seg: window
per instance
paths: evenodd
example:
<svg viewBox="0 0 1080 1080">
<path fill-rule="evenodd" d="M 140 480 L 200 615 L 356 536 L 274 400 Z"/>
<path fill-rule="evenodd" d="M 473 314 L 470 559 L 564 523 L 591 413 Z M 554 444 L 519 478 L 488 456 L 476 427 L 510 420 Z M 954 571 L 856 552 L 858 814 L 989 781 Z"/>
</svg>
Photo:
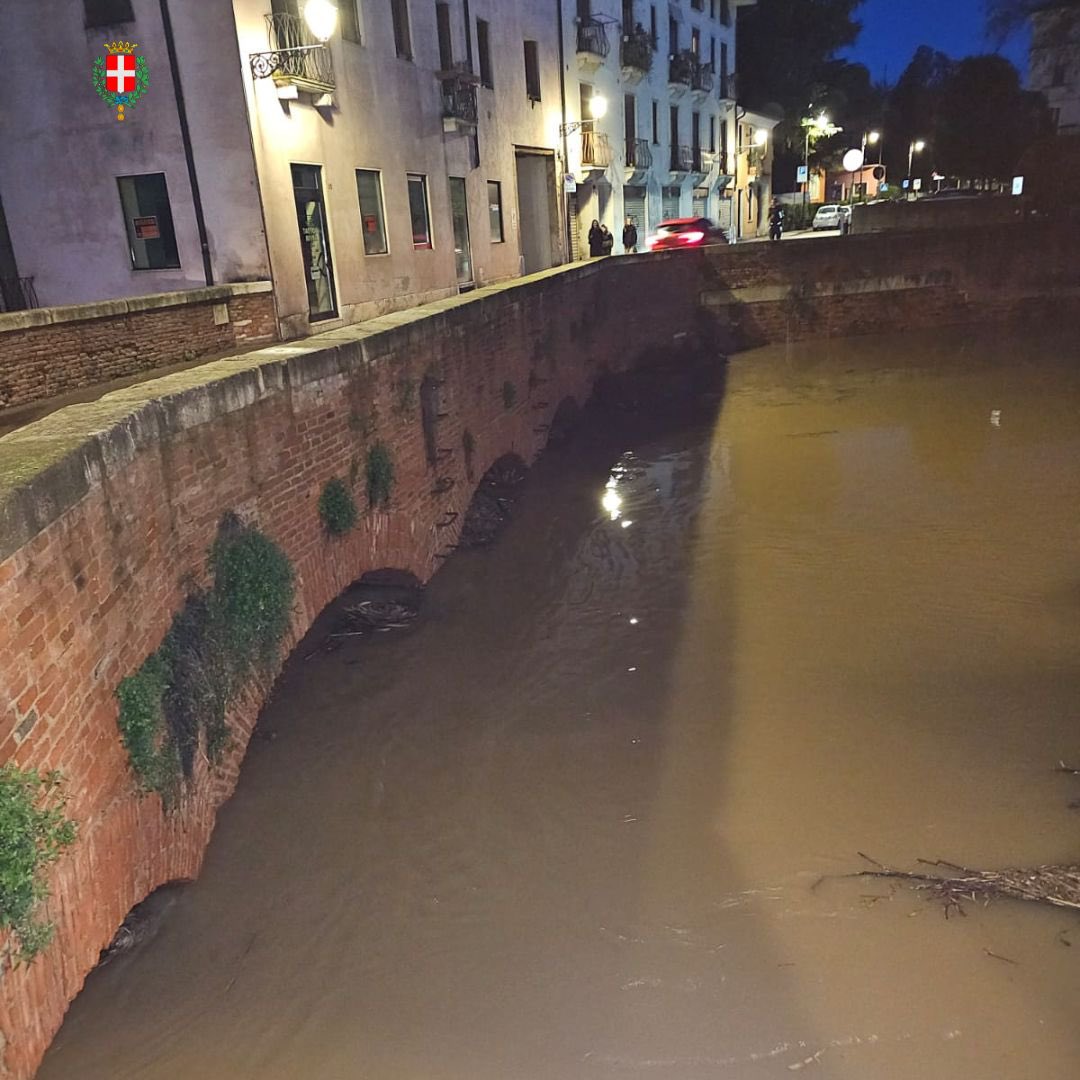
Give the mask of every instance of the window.
<svg viewBox="0 0 1080 1080">
<path fill-rule="evenodd" d="M 526 88 L 529 99 L 535 101 L 541 101 L 540 69 L 538 55 L 538 43 L 534 40 L 524 40 L 524 53 Z"/>
<path fill-rule="evenodd" d="M 652 143 L 659 146 L 659 113 L 658 102 L 654 100 L 652 103 L 652 114 L 651 118 L 652 122 Z"/>
<path fill-rule="evenodd" d="M 658 28 L 657 11 L 655 5 L 650 5 L 650 36 L 652 48 L 655 52 L 658 48 Z"/>
<path fill-rule="evenodd" d="M 731 26 L 730 4 L 730 0 L 720 0 L 720 15 L 721 23 L 726 26 Z"/>
<path fill-rule="evenodd" d="M 429 208 L 426 176 L 410 174 L 407 177 L 413 248 L 418 249 L 432 249 Z"/>
<path fill-rule="evenodd" d="M 494 88 L 490 47 L 489 21 L 477 18 L 476 25 L 480 78 L 481 83 L 484 87 Z"/>
<path fill-rule="evenodd" d="M 717 56 L 716 51 L 716 40 L 713 35 L 710 39 L 710 66 L 715 73 Z"/>
<path fill-rule="evenodd" d="M 669 29 L 668 33 L 669 47 L 669 54 L 673 56 L 678 52 L 678 24 L 674 18 L 669 17 Z"/>
<path fill-rule="evenodd" d="M 140 270 L 178 268 L 180 264 L 165 177 L 163 173 L 118 177 L 119 192 L 127 232 L 132 269 Z"/>
<path fill-rule="evenodd" d="M 357 5 L 358 0 L 338 0 L 338 7 L 342 38 L 349 41 L 360 44 L 362 40 L 359 16 Z"/>
<path fill-rule="evenodd" d="M 102 27 L 134 21 L 134 15 L 131 0 L 84 0 L 84 24 L 86 28 Z"/>
<path fill-rule="evenodd" d="M 709 120 L 709 135 L 708 148 L 710 152 L 715 152 L 716 148 L 715 133 L 715 116 L 710 115 Z"/>
<path fill-rule="evenodd" d="M 704 9 L 704 0 L 691 0 L 691 9 L 701 11 Z"/>
<path fill-rule="evenodd" d="M 1056 87 L 1064 86 L 1065 82 L 1066 69 L 1064 64 L 1059 63 L 1054 66 L 1051 86 Z"/>
<path fill-rule="evenodd" d="M 716 0 L 710 0 L 709 5 L 709 14 L 710 18 L 716 18 Z"/>
<path fill-rule="evenodd" d="M 700 58 L 701 52 L 701 39 L 700 30 L 696 27 L 691 30 L 691 51 L 695 58 Z"/>
<path fill-rule="evenodd" d="M 440 69 L 444 71 L 450 71 L 453 67 L 453 52 L 449 4 L 440 2 L 436 4 L 437 29 Z"/>
<path fill-rule="evenodd" d="M 387 254 L 388 250 L 380 173 L 375 170 L 356 170 L 356 177 L 365 255 Z"/>
<path fill-rule="evenodd" d="M 390 0 L 392 12 L 393 31 L 396 54 L 399 58 L 411 60 L 412 56 L 408 9 L 408 0 Z"/>
<path fill-rule="evenodd" d="M 721 60 L 720 73 L 722 80 L 726 81 L 728 77 L 728 46 L 726 42 L 721 42 Z M 727 85 L 721 86 L 721 93 L 726 95 L 728 91 Z"/>
<path fill-rule="evenodd" d="M 488 196 L 491 243 L 502 243 L 505 239 L 504 230 L 501 183 L 496 181 L 488 181 Z"/>
</svg>

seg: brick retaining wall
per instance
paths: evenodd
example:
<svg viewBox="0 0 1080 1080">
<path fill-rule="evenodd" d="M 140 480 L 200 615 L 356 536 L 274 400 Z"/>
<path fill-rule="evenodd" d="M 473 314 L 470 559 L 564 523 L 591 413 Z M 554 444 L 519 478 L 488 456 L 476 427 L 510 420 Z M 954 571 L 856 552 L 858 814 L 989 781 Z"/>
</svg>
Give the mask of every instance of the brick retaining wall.
<svg viewBox="0 0 1080 1080">
<path fill-rule="evenodd" d="M 725 347 L 733 349 L 810 337 L 843 336 L 973 322 L 1013 322 L 1076 319 L 1080 310 L 1080 224 L 1029 223 L 943 232 L 893 233 L 747 244 L 728 249 L 711 249 L 705 257 L 700 298 L 702 307 L 713 316 Z"/>
<path fill-rule="evenodd" d="M 102 303 L 36 309 L 0 315 L 0 409 L 21 406 L 70 391 L 213 354 L 221 354 L 277 340 L 276 318 L 270 282 L 253 282 L 139 297 Z"/>
</svg>

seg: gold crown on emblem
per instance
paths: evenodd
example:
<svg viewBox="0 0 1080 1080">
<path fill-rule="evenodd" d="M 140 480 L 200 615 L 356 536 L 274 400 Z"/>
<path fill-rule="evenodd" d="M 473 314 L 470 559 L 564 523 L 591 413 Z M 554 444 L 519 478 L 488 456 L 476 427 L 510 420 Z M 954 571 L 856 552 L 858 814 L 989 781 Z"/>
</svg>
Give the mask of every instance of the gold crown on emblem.
<svg viewBox="0 0 1080 1080">
<path fill-rule="evenodd" d="M 140 46 L 136 43 L 125 41 L 116 41 L 114 42 L 108 42 L 104 43 L 104 48 L 111 54 L 131 54 Z"/>
</svg>

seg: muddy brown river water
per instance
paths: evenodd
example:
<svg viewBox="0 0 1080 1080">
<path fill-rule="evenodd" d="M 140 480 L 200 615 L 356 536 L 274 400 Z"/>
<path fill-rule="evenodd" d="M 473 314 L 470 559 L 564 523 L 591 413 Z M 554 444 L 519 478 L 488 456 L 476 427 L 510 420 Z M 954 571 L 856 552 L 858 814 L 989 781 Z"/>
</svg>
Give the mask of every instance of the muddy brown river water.
<svg viewBox="0 0 1080 1080">
<path fill-rule="evenodd" d="M 717 415 L 651 434 L 594 430 L 536 467 L 513 525 L 494 549 L 455 556 L 428 588 L 420 623 L 289 667 L 260 725 L 277 738 L 254 740 L 235 796 L 222 812 L 201 879 L 177 894 L 154 941 L 92 975 L 39 1073 L 41 1080 L 685 1080 L 811 1076 L 829 1080 L 1073 1080 L 1080 1075 L 1080 916 L 1007 901 L 945 921 L 940 906 L 885 880 L 828 878 L 862 868 L 857 852 L 909 867 L 921 856 L 987 867 L 1080 860 L 1080 779 L 1054 771 L 1060 758 L 1080 763 L 1080 341 L 956 333 L 770 347 L 733 357 Z"/>
</svg>

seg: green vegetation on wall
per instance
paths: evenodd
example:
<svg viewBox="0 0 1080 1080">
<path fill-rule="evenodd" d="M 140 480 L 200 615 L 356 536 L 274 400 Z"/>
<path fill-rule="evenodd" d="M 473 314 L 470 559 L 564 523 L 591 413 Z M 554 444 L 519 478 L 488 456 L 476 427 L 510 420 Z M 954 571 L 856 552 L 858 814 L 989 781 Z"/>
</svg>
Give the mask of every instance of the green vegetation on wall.
<svg viewBox="0 0 1080 1080">
<path fill-rule="evenodd" d="M 339 478 L 333 477 L 324 485 L 319 501 L 318 508 L 319 516 L 326 531 L 332 535 L 342 535 L 352 529 L 357 519 L 357 507 L 348 486 Z"/>
<path fill-rule="evenodd" d="M 368 501 L 371 508 L 388 508 L 390 501 L 394 479 L 394 467 L 390 452 L 383 442 L 378 441 L 368 450 L 366 468 L 367 489 Z"/>
<path fill-rule="evenodd" d="M 62 778 L 59 772 L 40 773 L 32 769 L 23 770 L 10 763 L 0 767 L 0 927 L 13 933 L 8 954 L 18 961 L 29 961 L 52 941 L 54 926 L 36 917 L 37 907 L 49 894 L 42 873 L 75 838 L 76 826 L 64 814 L 64 798 L 58 793 Z"/>
<path fill-rule="evenodd" d="M 226 712 L 229 704 L 259 669 L 272 667 L 288 629 L 294 593 L 293 570 L 282 550 L 262 533 L 230 514 L 224 517 L 209 557 L 213 586 L 208 590 L 192 592 L 158 650 L 117 687 L 120 733 L 134 771 L 144 790 L 158 792 L 168 806 L 176 802 L 183 777 L 191 778 L 201 737 L 205 735 L 207 755 L 215 761 L 227 743 Z"/>
</svg>

